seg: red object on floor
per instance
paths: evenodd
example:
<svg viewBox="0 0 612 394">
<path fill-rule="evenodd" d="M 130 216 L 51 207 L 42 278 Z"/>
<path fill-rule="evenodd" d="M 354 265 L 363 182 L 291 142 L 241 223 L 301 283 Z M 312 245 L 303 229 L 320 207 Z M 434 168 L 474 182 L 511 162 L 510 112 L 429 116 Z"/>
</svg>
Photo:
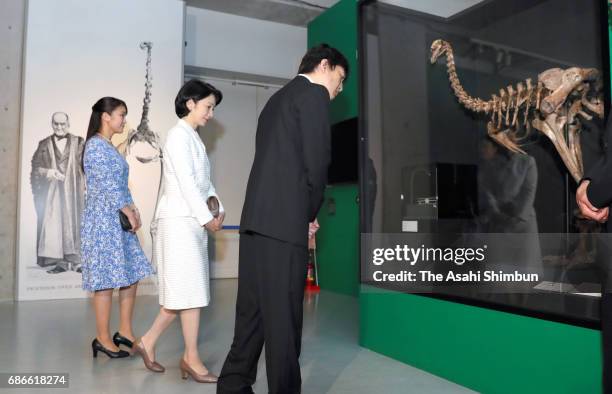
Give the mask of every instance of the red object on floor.
<svg viewBox="0 0 612 394">
<path fill-rule="evenodd" d="M 307 271 L 305 291 L 308 292 L 319 292 L 320 288 L 318 284 L 318 270 L 316 264 L 316 246 L 315 235 L 309 239 L 309 246 L 308 244 L 309 252 L 309 258 L 307 267 Z"/>
</svg>

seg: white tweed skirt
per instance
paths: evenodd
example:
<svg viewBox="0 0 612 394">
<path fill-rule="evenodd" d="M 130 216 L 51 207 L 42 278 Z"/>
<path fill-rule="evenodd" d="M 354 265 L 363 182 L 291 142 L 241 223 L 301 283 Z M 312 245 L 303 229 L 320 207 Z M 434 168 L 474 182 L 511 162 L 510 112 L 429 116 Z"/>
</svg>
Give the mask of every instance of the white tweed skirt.
<svg viewBox="0 0 612 394">
<path fill-rule="evenodd" d="M 159 289 L 159 304 L 167 309 L 187 309 L 208 306 L 210 299 L 209 267 L 208 254 L 208 238 L 206 230 L 200 226 L 195 218 L 189 217 L 158 218 L 154 251 L 157 267 Z"/>
</svg>

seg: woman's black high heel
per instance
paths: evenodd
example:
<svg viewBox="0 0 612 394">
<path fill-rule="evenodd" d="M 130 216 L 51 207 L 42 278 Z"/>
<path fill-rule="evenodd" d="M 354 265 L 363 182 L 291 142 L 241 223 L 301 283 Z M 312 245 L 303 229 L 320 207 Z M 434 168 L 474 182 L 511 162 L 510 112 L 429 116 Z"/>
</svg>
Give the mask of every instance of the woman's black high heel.
<svg viewBox="0 0 612 394">
<path fill-rule="evenodd" d="M 127 347 L 131 349 L 133 348 L 133 341 L 129 340 L 129 339 L 123 336 L 118 332 L 117 332 L 113 335 L 112 339 L 114 344 L 118 347 L 122 344 Z"/>
<path fill-rule="evenodd" d="M 120 358 L 129 357 L 129 352 L 122 350 L 120 350 L 116 352 L 110 350 L 104 347 L 97 339 L 94 339 L 91 346 L 92 346 L 93 357 L 96 358 L 97 356 L 98 351 L 105 353 L 109 358 Z"/>
</svg>

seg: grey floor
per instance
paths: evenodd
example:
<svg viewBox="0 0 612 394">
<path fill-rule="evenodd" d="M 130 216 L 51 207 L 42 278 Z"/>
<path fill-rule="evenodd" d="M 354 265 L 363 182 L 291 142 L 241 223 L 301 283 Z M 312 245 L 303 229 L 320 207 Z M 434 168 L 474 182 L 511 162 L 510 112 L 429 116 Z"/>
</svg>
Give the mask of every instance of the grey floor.
<svg viewBox="0 0 612 394">
<path fill-rule="evenodd" d="M 180 380 L 178 365 L 183 349 L 179 323 L 174 323 L 160 340 L 157 351 L 157 360 L 168 368 L 163 375 L 147 372 L 139 358 L 111 360 L 101 353 L 93 360 L 89 344 L 94 336 L 94 316 L 89 300 L 62 300 L 54 301 L 0 302 L 0 372 L 68 372 L 70 376 L 70 389 L 48 389 L 44 392 L 105 393 L 140 392 L 153 393 L 215 393 L 215 386 Z M 357 299 L 323 291 L 319 295 L 305 298 L 302 362 L 303 393 L 377 393 L 381 394 L 404 393 L 473 393 L 473 391 L 358 346 L 358 306 Z M 237 280 L 212 280 L 212 304 L 203 310 L 200 331 L 200 351 L 206 365 L 214 372 L 219 372 L 232 340 Z M 151 323 L 158 310 L 157 296 L 139 296 L 137 300 L 134 321 L 136 335 L 143 333 Z M 255 393 L 267 393 L 264 357 L 259 362 L 258 378 L 254 387 Z M 113 324 L 114 329 L 118 320 L 116 304 L 114 305 Z M 27 392 L 33 389 L 0 390 L 6 392 Z"/>
</svg>

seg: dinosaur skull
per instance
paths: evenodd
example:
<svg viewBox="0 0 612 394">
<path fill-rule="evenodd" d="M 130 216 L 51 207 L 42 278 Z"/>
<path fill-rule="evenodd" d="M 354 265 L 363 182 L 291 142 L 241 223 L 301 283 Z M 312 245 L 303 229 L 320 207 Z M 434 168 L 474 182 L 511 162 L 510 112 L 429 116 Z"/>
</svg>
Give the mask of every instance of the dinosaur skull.
<svg viewBox="0 0 612 394">
<path fill-rule="evenodd" d="M 430 49 L 431 53 L 430 61 L 432 65 L 433 64 L 437 61 L 438 57 L 442 55 L 445 50 L 444 41 L 440 39 L 436 39 L 432 44 Z"/>
</svg>

